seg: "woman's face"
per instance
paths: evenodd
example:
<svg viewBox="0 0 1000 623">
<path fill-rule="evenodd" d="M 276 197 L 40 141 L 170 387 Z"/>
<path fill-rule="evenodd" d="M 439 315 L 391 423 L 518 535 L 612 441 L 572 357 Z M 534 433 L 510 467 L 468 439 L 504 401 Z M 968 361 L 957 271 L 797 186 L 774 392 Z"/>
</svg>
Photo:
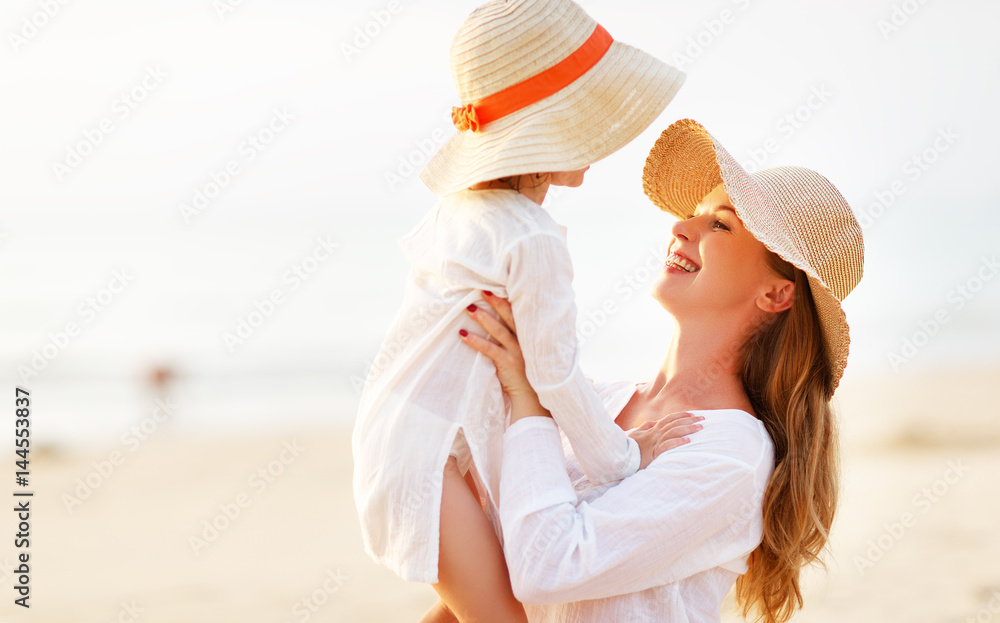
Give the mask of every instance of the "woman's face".
<svg viewBox="0 0 1000 623">
<path fill-rule="evenodd" d="M 672 229 L 673 238 L 663 271 L 651 289 L 654 298 L 680 322 L 687 317 L 707 318 L 717 314 L 722 318 L 736 319 L 760 311 L 780 311 L 790 305 L 794 284 L 776 275 L 767 263 L 767 249 L 743 226 L 734 209 L 724 186 L 720 184 L 703 198 L 692 217 L 676 223 Z"/>
</svg>

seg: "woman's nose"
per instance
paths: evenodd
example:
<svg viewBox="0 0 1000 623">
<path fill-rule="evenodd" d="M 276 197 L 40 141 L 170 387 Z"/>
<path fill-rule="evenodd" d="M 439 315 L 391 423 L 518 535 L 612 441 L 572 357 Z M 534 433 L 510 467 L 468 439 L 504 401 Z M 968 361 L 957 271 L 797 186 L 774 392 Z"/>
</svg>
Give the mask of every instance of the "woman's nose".
<svg viewBox="0 0 1000 623">
<path fill-rule="evenodd" d="M 692 224 L 687 220 L 678 220 L 673 225 L 671 229 L 671 233 L 675 239 L 683 241 L 691 241 L 693 234 Z"/>
</svg>

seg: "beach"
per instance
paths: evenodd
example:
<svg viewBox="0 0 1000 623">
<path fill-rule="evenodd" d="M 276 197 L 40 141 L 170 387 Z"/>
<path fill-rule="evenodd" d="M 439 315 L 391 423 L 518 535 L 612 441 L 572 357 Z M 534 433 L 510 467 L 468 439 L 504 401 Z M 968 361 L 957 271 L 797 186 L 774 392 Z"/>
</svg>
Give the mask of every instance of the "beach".
<svg viewBox="0 0 1000 623">
<path fill-rule="evenodd" d="M 89 2 L 5 2 L 8 53 L 0 68 L 4 97 L 0 238 L 0 363 L 7 372 L 5 511 L 0 512 L 0 623 L 210 623 L 414 622 L 438 599 L 430 586 L 404 582 L 365 555 L 351 489 L 351 431 L 360 395 L 405 294 L 413 267 L 398 242 L 423 223 L 438 199 L 420 175 L 434 154 L 455 134 L 452 112 L 473 90 L 457 87 L 449 59 L 456 32 L 481 0 L 334 2 Z M 1000 623 L 1000 322 L 999 214 L 988 185 L 965 182 L 994 176 L 1000 85 L 988 68 L 1000 57 L 995 29 L 1000 3 L 902 1 L 661 3 L 580 1 L 615 41 L 647 52 L 686 73 L 686 83 L 664 112 L 608 158 L 589 158 L 585 186 L 550 188 L 541 208 L 564 228 L 572 261 L 580 367 L 596 379 L 645 381 L 660 364 L 677 327 L 649 292 L 663 270 L 677 220 L 655 207 L 644 192 L 647 157 L 663 131 L 679 119 L 696 118 L 748 172 L 792 164 L 821 172 L 851 205 L 864 236 L 864 278 L 842 305 L 850 326 L 850 363 L 835 402 L 841 416 L 843 481 L 825 569 L 807 572 L 798 622 Z M 29 427 L 14 403 L 16 388 L 31 391 Z M 30 460 L 13 452 L 30 428 Z M 609 130 L 631 124 L 632 114 L 609 118 Z M 547 47 L 512 46 L 512 59 Z M 578 125 L 597 122 L 593 101 Z M 722 621 L 739 621 L 729 600 Z M 639 91 L 621 90 L 622 102 L 632 103 Z"/>
<path fill-rule="evenodd" d="M 0 621 L 177 623 L 202 621 L 283 622 L 326 621 L 361 622 L 414 622 L 437 598 L 429 586 L 404 582 L 371 562 L 363 551 L 351 493 L 350 430 L 345 427 L 238 436 L 158 434 L 131 448 L 116 444 L 85 449 L 36 448 L 32 458 L 31 610 L 13 606 L 13 547 L 2 550 Z M 804 582 L 805 607 L 795 622 L 892 621 L 939 623 L 949 621 L 1000 621 L 1000 484 L 1000 420 L 991 385 L 1000 375 L 993 370 L 942 375 L 927 373 L 859 381 L 849 377 L 837 397 L 843 420 L 843 483 L 840 512 L 833 530 L 827 573 L 809 571 Z M 9 535 L 14 529 L 12 513 L 5 513 L 2 530 Z M 741 620 L 726 612 L 723 621 Z"/>
</svg>

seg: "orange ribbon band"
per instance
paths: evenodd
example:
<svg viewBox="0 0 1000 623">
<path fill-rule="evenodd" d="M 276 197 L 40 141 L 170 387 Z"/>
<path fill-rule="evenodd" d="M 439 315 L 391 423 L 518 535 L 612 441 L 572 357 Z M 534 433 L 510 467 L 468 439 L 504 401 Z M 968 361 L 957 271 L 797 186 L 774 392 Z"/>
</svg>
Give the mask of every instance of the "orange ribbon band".
<svg viewBox="0 0 1000 623">
<path fill-rule="evenodd" d="M 458 130 L 479 132 L 482 126 L 514 113 L 554 94 L 572 83 L 588 71 L 601 60 L 610 48 L 614 40 L 611 36 L 601 25 L 597 25 L 594 32 L 583 45 L 556 65 L 534 76 L 474 103 L 452 108 L 452 122 Z"/>
</svg>

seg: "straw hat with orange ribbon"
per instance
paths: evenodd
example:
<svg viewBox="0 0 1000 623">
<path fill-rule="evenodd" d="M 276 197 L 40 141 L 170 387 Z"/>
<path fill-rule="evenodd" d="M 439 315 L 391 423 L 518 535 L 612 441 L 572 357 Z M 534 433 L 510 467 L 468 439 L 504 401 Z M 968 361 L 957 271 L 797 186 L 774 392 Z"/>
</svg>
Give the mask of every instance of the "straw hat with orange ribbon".
<svg viewBox="0 0 1000 623">
<path fill-rule="evenodd" d="M 480 6 L 465 21 L 451 45 L 451 69 L 462 105 L 453 109 L 452 121 L 458 131 L 441 147 L 422 172 L 421 178 L 434 193 L 442 197 L 480 182 L 520 174 L 577 170 L 584 168 L 620 149 L 650 125 L 675 95 L 684 80 L 684 73 L 633 47 L 617 42 L 580 7 L 570 0 L 497 0 Z"/>
<path fill-rule="evenodd" d="M 844 373 L 849 349 L 849 329 L 841 302 L 857 285 L 863 274 L 864 252 L 862 231 L 847 201 L 829 180 L 812 170 L 799 167 L 775 167 L 749 173 L 696 121 L 685 119 L 675 123 L 662 133 L 649 154 L 643 175 L 645 192 L 657 207 L 681 219 L 690 218 L 703 197 L 723 182 L 737 214 L 746 228 L 770 250 L 806 273 L 821 325 L 832 384 L 828 392 L 831 397 Z"/>
</svg>

